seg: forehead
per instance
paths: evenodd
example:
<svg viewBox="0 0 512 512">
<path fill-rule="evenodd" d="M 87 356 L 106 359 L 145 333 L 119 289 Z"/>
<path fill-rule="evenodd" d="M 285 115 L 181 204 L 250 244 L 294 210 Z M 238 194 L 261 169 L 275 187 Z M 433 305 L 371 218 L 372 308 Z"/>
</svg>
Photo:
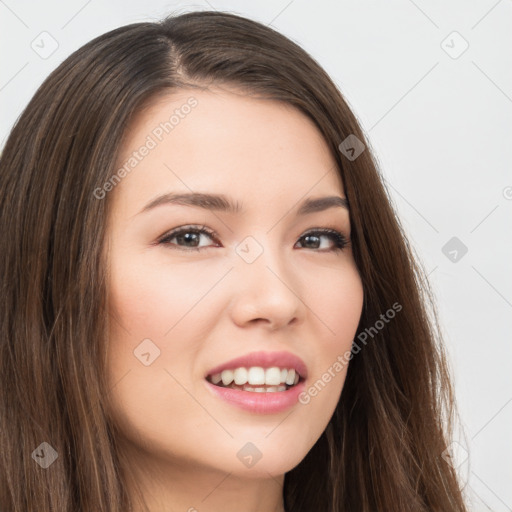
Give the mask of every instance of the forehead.
<svg viewBox="0 0 512 512">
<path fill-rule="evenodd" d="M 322 135 L 312 120 L 292 106 L 279 101 L 255 98 L 234 90 L 214 89 L 207 90 L 183 89 L 154 100 L 135 116 L 125 136 L 116 169 L 124 167 L 128 171 L 116 188 L 115 195 L 141 208 L 141 201 L 162 192 L 179 191 L 217 192 L 230 195 L 250 206 L 251 202 L 273 202 L 287 199 L 298 201 L 302 196 L 336 192 L 343 195 L 343 186 L 334 160 Z"/>
</svg>

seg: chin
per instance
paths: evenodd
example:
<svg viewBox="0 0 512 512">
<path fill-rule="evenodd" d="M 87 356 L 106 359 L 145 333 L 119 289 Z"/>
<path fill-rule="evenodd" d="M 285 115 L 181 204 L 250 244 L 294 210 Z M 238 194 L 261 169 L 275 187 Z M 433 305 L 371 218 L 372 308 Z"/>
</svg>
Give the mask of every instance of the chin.
<svg viewBox="0 0 512 512">
<path fill-rule="evenodd" d="M 235 454 L 234 460 L 228 461 L 224 469 L 225 471 L 242 478 L 251 478 L 266 479 L 270 477 L 278 477 L 290 471 L 295 467 L 303 460 L 307 453 L 302 453 L 298 452 L 296 447 L 293 451 L 287 452 L 283 452 L 280 446 L 263 449 L 258 453 L 253 448 L 252 459 L 239 453 Z M 246 453 L 250 453 L 249 448 Z"/>
</svg>

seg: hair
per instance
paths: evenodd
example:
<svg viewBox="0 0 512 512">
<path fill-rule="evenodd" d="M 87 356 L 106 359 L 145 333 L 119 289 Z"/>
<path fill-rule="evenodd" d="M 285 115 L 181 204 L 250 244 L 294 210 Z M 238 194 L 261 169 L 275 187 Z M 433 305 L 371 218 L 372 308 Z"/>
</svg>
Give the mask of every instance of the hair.
<svg viewBox="0 0 512 512">
<path fill-rule="evenodd" d="M 235 87 L 249 94 L 293 105 L 317 125 L 335 159 L 350 208 L 353 255 L 363 283 L 364 303 L 357 333 L 372 332 L 371 340 L 351 359 L 340 400 L 327 427 L 305 458 L 285 475 L 283 494 L 286 509 L 293 512 L 390 511 L 399 512 L 466 511 L 457 473 L 442 455 L 450 443 L 456 411 L 454 392 L 433 298 L 425 273 L 398 220 L 369 144 L 345 99 L 320 65 L 294 42 L 263 24 L 229 13 L 202 11 L 169 16 L 161 21 L 129 24 L 95 38 L 65 59 L 41 85 L 11 130 L 0 159 L 0 230 L 3 234 L 1 265 L 0 385 L 0 510 L 18 511 L 64 512 L 108 510 L 114 512 L 133 510 L 125 484 L 115 427 L 109 414 L 106 360 L 108 337 L 107 262 L 105 246 L 110 204 L 109 195 L 100 201 L 93 193 L 114 175 L 121 147 L 134 116 L 154 100 L 184 88 L 208 89 L 211 85 Z M 352 133 L 367 147 L 355 160 L 343 157 L 338 145 Z M 59 455 L 48 470 L 35 463 L 34 450 L 48 450 L 47 442 Z M 382 329 L 367 330 L 396 303 L 402 308 Z"/>
</svg>

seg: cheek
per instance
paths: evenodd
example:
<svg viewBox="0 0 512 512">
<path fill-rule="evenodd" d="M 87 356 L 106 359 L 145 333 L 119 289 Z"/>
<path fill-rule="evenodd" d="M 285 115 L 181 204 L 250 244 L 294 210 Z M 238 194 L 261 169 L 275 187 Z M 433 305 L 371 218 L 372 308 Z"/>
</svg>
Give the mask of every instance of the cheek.
<svg viewBox="0 0 512 512">
<path fill-rule="evenodd" d="M 318 324 L 323 332 L 322 336 L 316 336 L 314 352 L 310 355 L 315 362 L 313 371 L 309 379 L 309 384 L 300 400 L 306 406 L 306 410 L 310 411 L 314 410 L 318 421 L 322 424 L 327 424 L 337 404 L 342 391 L 349 363 L 349 355 L 361 316 L 364 296 L 363 287 L 359 274 L 354 266 L 348 271 L 331 275 L 330 284 L 318 288 L 316 292 L 309 292 L 309 302 L 305 301 L 318 319 Z"/>
<path fill-rule="evenodd" d="M 364 295 L 362 281 L 353 262 L 342 272 L 332 273 L 324 279 L 323 286 L 311 287 L 306 301 L 313 313 L 324 326 L 322 339 L 326 346 L 336 351 L 350 345 L 355 335 L 362 311 Z"/>
<path fill-rule="evenodd" d="M 109 307 L 115 319 L 110 322 L 109 353 L 109 377 L 113 403 L 112 408 L 115 421 L 127 436 L 135 441 L 141 432 L 151 441 L 151 445 L 162 449 L 163 432 L 172 433 L 179 439 L 182 426 L 177 422 L 171 422 L 164 411 L 183 413 L 189 409 L 197 416 L 198 412 L 190 398 L 179 383 L 183 383 L 187 389 L 192 389 L 190 375 L 194 373 L 196 356 L 205 335 L 202 321 L 206 316 L 200 299 L 208 290 L 206 277 L 196 271 L 170 271 L 164 266 L 149 265 L 132 253 L 129 258 L 117 257 L 110 277 L 109 288 Z M 148 352 L 151 363 L 146 366 L 138 356 Z"/>
<path fill-rule="evenodd" d="M 120 250 L 113 262 L 109 285 L 109 307 L 114 319 L 110 322 L 109 353 L 110 378 L 114 384 L 122 378 L 131 383 L 120 401 L 130 407 L 150 408 L 143 416 L 151 415 L 152 396 L 166 398 L 169 403 L 185 408 L 190 400 L 176 381 L 186 384 L 189 390 L 196 384 L 192 377 L 197 374 L 198 357 L 212 323 L 220 317 L 214 310 L 213 294 L 208 294 L 219 275 L 223 275 L 222 269 L 212 270 L 198 265 L 183 265 L 172 268 L 168 263 L 150 264 L 143 256 L 132 253 L 127 257 Z M 150 353 L 146 358 L 147 367 L 143 362 L 143 354 Z M 124 379 L 125 372 L 131 373 Z"/>
<path fill-rule="evenodd" d="M 342 281 L 339 285 L 339 289 L 333 292 L 334 296 L 330 304 L 339 304 L 338 308 L 331 312 L 334 320 L 332 329 L 335 331 L 335 335 L 345 341 L 349 338 L 351 343 L 355 335 L 362 312 L 363 302 L 364 296 L 362 283 L 358 274 L 351 274 L 348 278 Z"/>
<path fill-rule="evenodd" d="M 152 265 L 141 255 L 124 259 L 119 257 L 113 268 L 110 284 L 110 307 L 125 329 L 138 338 L 152 337 L 162 340 L 172 336 L 170 330 L 175 330 L 188 319 L 189 313 L 196 314 L 197 307 L 202 299 L 218 278 L 219 272 L 207 272 L 207 266 L 191 266 L 183 265 L 171 268 L 171 264 L 165 265 Z"/>
</svg>

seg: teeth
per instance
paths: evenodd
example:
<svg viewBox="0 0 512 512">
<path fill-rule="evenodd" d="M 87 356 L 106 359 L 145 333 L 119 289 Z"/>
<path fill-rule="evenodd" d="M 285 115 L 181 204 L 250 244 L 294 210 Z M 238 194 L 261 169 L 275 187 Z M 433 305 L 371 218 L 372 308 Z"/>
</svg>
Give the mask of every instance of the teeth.
<svg viewBox="0 0 512 512">
<path fill-rule="evenodd" d="M 295 373 L 296 373 L 294 369 L 290 369 L 288 373 L 285 382 L 288 385 L 293 385 L 295 381 Z"/>
<path fill-rule="evenodd" d="M 246 368 L 237 368 L 234 372 L 234 380 L 235 384 L 240 385 L 247 383 L 248 379 L 248 372 Z"/>
<path fill-rule="evenodd" d="M 242 367 L 234 369 L 226 369 L 219 373 L 214 374 L 209 377 L 212 383 L 225 386 L 235 385 L 238 386 L 245 386 L 246 390 L 257 392 L 286 390 L 286 386 L 292 386 L 298 383 L 300 376 L 294 369 L 290 369 L 275 367 L 266 368 L 258 367 L 252 367 L 248 368 Z"/>
<path fill-rule="evenodd" d="M 261 367 L 253 367 L 249 368 L 248 373 L 247 382 L 252 385 L 261 385 L 265 384 L 265 370 Z"/>
<path fill-rule="evenodd" d="M 281 373 L 280 369 L 276 367 L 274 367 L 266 369 L 265 374 L 265 383 L 268 385 L 279 385 L 281 382 Z"/>
<path fill-rule="evenodd" d="M 221 374 L 221 378 L 223 385 L 227 386 L 228 385 L 234 380 L 234 374 L 232 370 L 223 370 Z"/>
</svg>

